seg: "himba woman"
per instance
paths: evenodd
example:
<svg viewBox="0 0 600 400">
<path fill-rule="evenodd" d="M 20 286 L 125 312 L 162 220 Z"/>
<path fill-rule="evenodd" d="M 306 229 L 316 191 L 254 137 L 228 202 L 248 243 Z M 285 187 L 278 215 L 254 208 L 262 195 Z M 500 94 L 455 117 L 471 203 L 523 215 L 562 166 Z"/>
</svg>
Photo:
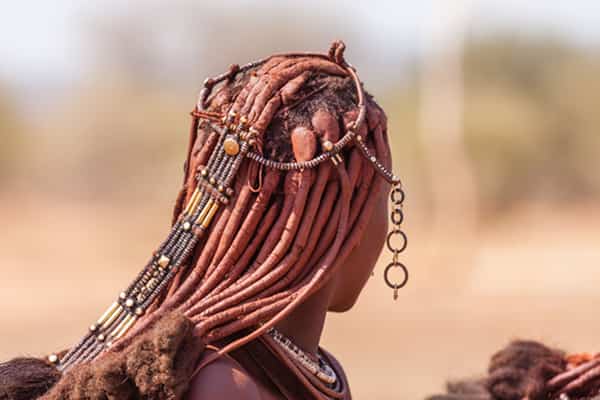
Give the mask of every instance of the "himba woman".
<svg viewBox="0 0 600 400">
<path fill-rule="evenodd" d="M 536 341 L 519 340 L 511 343 L 491 357 L 487 376 L 483 378 L 459 381 L 448 383 L 446 394 L 432 396 L 428 400 L 587 400 L 600 399 L 600 354 L 582 353 L 568 354 L 562 351 L 548 347 Z"/>
<path fill-rule="evenodd" d="M 349 311 L 367 281 L 386 239 L 395 256 L 384 272 L 386 282 L 396 291 L 406 283 L 407 273 L 397 257 L 407 244 L 401 229 L 403 192 L 398 179 L 390 173 L 391 160 L 384 112 L 364 90 L 354 68 L 344 60 L 344 43 L 334 42 L 328 54 L 281 54 L 243 66 L 232 65 L 226 73 L 206 81 L 192 116 L 189 146 L 182 189 L 177 197 L 171 231 L 136 278 L 73 347 L 43 359 L 19 358 L 0 365 L 0 399 L 350 399 L 349 384 L 338 361 L 318 345 L 327 313 Z M 390 194 L 396 205 L 390 217 L 395 228 L 388 234 L 387 198 Z M 403 282 L 390 282 L 390 269 L 404 273 Z"/>
</svg>

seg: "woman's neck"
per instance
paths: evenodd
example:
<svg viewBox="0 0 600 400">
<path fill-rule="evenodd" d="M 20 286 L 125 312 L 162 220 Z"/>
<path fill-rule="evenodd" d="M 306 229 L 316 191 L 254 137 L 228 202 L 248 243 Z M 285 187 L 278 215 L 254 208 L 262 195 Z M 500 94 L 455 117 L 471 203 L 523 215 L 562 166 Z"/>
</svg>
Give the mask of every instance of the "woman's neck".
<svg viewBox="0 0 600 400">
<path fill-rule="evenodd" d="M 300 305 L 286 318 L 276 325 L 276 329 L 291 340 L 300 348 L 309 354 L 316 356 L 327 313 L 333 289 L 333 282 L 331 282 L 315 293 L 308 299 Z"/>
</svg>

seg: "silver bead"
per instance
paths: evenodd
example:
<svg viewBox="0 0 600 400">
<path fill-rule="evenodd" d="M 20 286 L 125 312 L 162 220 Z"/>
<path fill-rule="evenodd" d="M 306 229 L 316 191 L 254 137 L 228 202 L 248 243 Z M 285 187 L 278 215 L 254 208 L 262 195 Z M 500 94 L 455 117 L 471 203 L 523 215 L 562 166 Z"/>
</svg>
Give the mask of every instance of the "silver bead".
<svg viewBox="0 0 600 400">
<path fill-rule="evenodd" d="M 168 265 L 170 261 L 171 260 L 167 257 L 163 255 L 162 254 L 159 258 L 158 262 L 157 262 L 160 267 L 166 268 Z"/>
</svg>

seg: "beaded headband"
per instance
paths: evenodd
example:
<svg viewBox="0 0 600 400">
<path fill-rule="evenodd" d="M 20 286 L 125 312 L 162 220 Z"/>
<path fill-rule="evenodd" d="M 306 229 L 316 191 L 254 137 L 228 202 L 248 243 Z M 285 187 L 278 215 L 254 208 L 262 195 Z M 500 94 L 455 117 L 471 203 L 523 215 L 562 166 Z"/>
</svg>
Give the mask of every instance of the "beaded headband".
<svg viewBox="0 0 600 400">
<path fill-rule="evenodd" d="M 283 162 L 267 159 L 261 153 L 257 145 L 261 131 L 249 125 L 247 117 L 238 115 L 230 110 L 224 115 L 206 110 L 208 98 L 214 86 L 224 81 L 233 79 L 239 73 L 261 66 L 274 56 L 241 66 L 232 66 L 229 71 L 216 77 L 205 80 L 198 104 L 192 112 L 193 122 L 193 131 L 197 131 L 199 121 L 203 120 L 218 132 L 218 141 L 205 167 L 199 173 L 196 186 L 190 198 L 173 225 L 168 236 L 155 252 L 151 259 L 137 276 L 95 323 L 90 326 L 87 334 L 63 356 L 50 355 L 49 360 L 57 365 L 58 370 L 65 371 L 80 363 L 92 360 L 113 343 L 123 337 L 170 283 L 192 253 L 201 237 L 205 234 L 220 207 L 228 204 L 234 193 L 233 184 L 241 164 L 246 159 L 268 168 L 286 171 L 311 169 L 329 160 L 336 165 L 343 161 L 341 151 L 353 143 L 381 176 L 389 183 L 399 185 L 401 180 L 393 175 L 371 152 L 359 132 L 365 121 L 367 109 L 363 87 L 353 66 L 347 63 L 343 57 L 345 46 L 342 42 L 334 42 L 328 54 L 312 53 L 295 53 L 279 55 L 291 58 L 298 57 L 315 57 L 334 62 L 353 79 L 358 101 L 358 115 L 355 120 L 347 125 L 346 133 L 335 143 L 325 139 L 321 144 L 323 152 L 310 160 L 298 162 Z M 393 286 L 397 291 L 404 283 Z M 394 257 L 394 266 L 399 266 Z M 387 280 L 389 266 L 385 274 Z"/>
</svg>

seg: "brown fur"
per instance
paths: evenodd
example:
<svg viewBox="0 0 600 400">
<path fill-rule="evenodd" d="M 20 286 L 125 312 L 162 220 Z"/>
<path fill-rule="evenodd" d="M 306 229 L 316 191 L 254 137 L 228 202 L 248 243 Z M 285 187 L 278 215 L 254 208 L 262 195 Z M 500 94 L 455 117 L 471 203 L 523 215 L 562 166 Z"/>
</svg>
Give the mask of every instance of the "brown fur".
<svg viewBox="0 0 600 400">
<path fill-rule="evenodd" d="M 24 400 L 35 399 L 44 393 L 60 379 L 61 375 L 59 371 L 50 363 L 40 359 L 22 357 L 0 364 L 0 400 Z"/>
<path fill-rule="evenodd" d="M 502 400 L 519 400 L 526 398 L 531 400 L 542 399 L 546 398 L 545 384 L 550 378 L 564 370 L 566 365 L 562 351 L 555 350 L 533 341 L 515 341 L 492 357 L 488 373 L 487 386 L 491 394 L 496 398 Z"/>
<path fill-rule="evenodd" d="M 515 341 L 492 356 L 488 370 L 488 375 L 485 379 L 477 380 L 466 380 L 448 384 L 447 394 L 434 396 L 429 400 L 545 400 L 553 398 L 547 390 L 547 382 L 554 376 L 564 371 L 566 367 L 566 363 L 563 352 L 553 349 L 534 341 Z"/>
<path fill-rule="evenodd" d="M 192 333 L 192 323 L 182 315 L 172 314 L 160 320 L 155 327 L 132 342 L 126 352 L 116 353 L 108 353 L 91 364 L 85 364 L 69 371 L 52 390 L 40 399 L 47 400 L 86 400 L 173 399 L 180 399 L 185 392 L 198 358 L 204 347 Z"/>
</svg>

